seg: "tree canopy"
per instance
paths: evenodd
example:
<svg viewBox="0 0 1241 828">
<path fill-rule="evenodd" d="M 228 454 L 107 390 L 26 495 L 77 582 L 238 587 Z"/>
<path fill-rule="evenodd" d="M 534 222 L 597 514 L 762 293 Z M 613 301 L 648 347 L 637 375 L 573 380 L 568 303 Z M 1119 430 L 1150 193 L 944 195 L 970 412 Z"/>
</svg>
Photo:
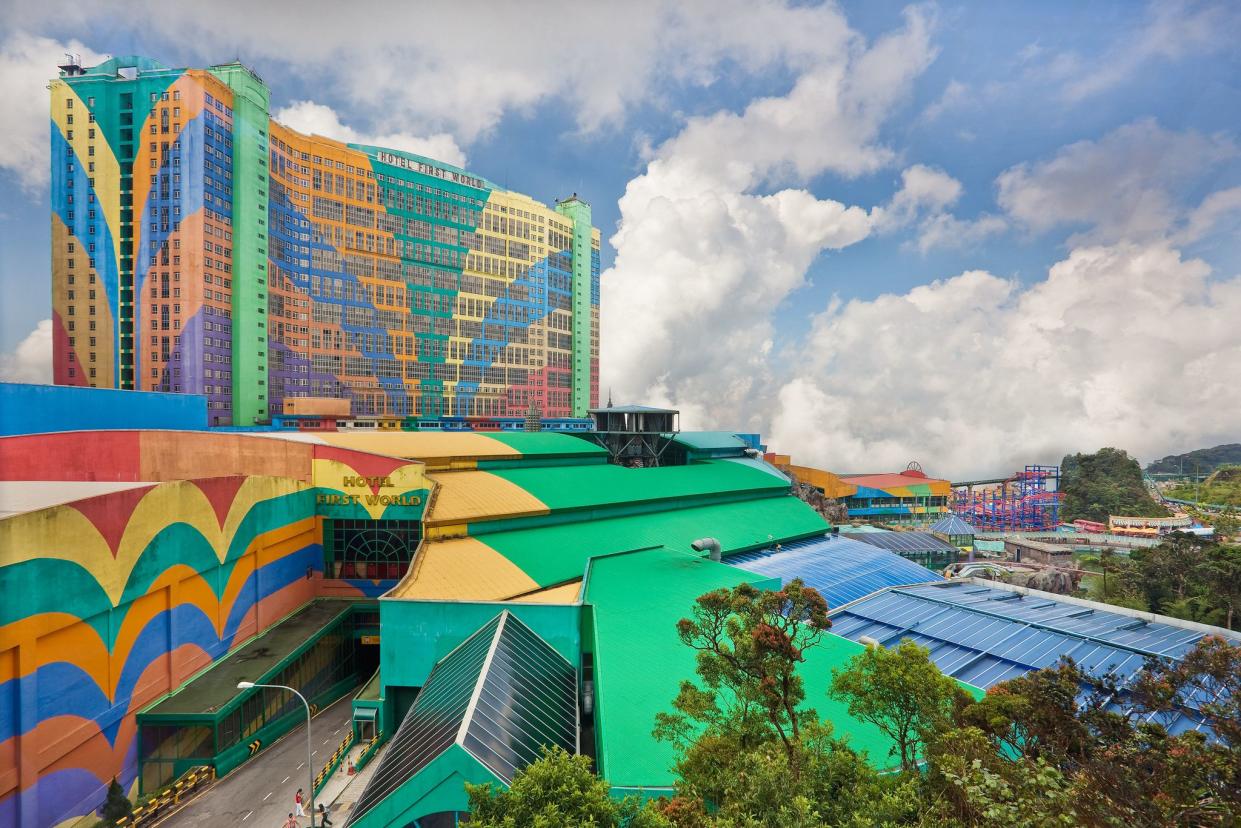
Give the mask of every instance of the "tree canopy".
<svg viewBox="0 0 1241 828">
<path fill-rule="evenodd" d="M 697 680 L 684 683 L 670 713 L 660 714 L 655 733 L 677 744 L 677 794 L 648 807 L 674 828 L 745 828 L 797 826 L 902 826 L 964 828 L 1107 826 L 1235 825 L 1241 817 L 1241 646 L 1210 636 L 1179 661 L 1153 660 L 1123 689 L 1107 677 L 1090 675 L 1068 660 L 994 686 L 980 699 L 973 699 L 934 666 L 927 650 L 907 640 L 890 649 L 871 646 L 834 674 L 829 688 L 806 688 L 788 697 L 794 712 L 762 701 L 761 675 L 778 675 L 819 639 L 794 627 L 783 627 L 798 645 L 777 647 L 764 671 L 724 667 L 753 638 L 768 618 L 756 608 L 803 607 L 801 618 L 808 619 L 808 589 L 799 583 L 793 593 L 767 600 L 745 588 L 700 596 L 691 619 L 681 621 L 682 640 L 699 651 Z M 851 714 L 881 727 L 892 737 L 902 770 L 882 776 L 804 702 L 823 690 L 847 702 Z M 1163 724 L 1186 712 L 1210 730 L 1209 739 L 1198 728 L 1171 735 Z"/>
<path fill-rule="evenodd" d="M 1065 521 L 1080 519 L 1107 522 L 1109 515 L 1154 516 L 1168 516 L 1168 510 L 1152 499 L 1146 487 L 1137 461 L 1122 450 L 1114 448 L 1103 448 L 1093 454 L 1076 454 L 1066 456 L 1061 463 L 1060 491 L 1065 495 L 1061 515 Z"/>
</svg>

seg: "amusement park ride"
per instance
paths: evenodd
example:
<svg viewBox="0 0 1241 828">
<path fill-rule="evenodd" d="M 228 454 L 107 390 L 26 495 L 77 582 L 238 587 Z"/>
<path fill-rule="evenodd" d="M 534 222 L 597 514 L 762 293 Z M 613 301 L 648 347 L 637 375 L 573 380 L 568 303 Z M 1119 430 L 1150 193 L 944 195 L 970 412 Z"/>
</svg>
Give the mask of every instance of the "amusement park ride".
<svg viewBox="0 0 1241 828">
<path fill-rule="evenodd" d="M 1058 525 L 1062 495 L 1059 491 L 1060 468 L 1053 465 L 1027 465 L 1024 470 L 1008 478 L 953 483 L 952 511 L 982 532 L 1017 531 L 1053 531 Z"/>
</svg>

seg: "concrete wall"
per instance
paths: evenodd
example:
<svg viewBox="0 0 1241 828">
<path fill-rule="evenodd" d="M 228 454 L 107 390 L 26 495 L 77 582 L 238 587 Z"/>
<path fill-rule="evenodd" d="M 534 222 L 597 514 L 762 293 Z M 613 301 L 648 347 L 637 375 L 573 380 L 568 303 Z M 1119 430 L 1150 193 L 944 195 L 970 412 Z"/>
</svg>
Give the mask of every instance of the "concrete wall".
<svg viewBox="0 0 1241 828">
<path fill-rule="evenodd" d="M 115 390 L 111 389 L 11 383 L 0 383 L 0 436 L 92 429 L 203 429 L 207 427 L 206 397 L 197 395 Z"/>
</svg>

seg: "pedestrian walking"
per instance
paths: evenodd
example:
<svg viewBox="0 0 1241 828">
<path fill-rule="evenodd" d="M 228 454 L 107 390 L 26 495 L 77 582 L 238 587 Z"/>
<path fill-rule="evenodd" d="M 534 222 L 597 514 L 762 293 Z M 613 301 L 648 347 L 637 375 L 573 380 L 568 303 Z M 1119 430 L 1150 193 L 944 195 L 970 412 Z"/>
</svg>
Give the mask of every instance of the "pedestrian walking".
<svg viewBox="0 0 1241 828">
<path fill-rule="evenodd" d="M 304 808 L 304 798 L 303 789 L 298 788 L 295 797 L 295 813 L 297 817 L 304 817 L 307 815 Z"/>
<path fill-rule="evenodd" d="M 320 821 L 320 825 L 324 828 L 330 828 L 334 823 L 329 817 L 327 810 L 323 804 L 319 804 L 317 812 Z"/>
<path fill-rule="evenodd" d="M 285 823 L 282 824 L 281 828 L 300 828 L 299 824 L 293 813 L 290 812 Z"/>
</svg>

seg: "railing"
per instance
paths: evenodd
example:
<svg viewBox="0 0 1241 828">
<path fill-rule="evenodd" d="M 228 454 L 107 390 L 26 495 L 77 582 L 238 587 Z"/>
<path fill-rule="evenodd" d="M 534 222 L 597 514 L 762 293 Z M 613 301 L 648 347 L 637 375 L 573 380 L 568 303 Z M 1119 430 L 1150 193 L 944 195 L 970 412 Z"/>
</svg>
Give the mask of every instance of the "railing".
<svg viewBox="0 0 1241 828">
<path fill-rule="evenodd" d="M 332 774 L 339 766 L 342 760 L 347 754 L 354 741 L 354 735 L 352 729 L 342 741 L 314 780 L 314 793 L 318 795 Z"/>
<path fill-rule="evenodd" d="M 355 770 L 361 770 L 373 757 L 384 738 L 384 733 L 378 733 L 366 744 L 355 765 Z"/>
<path fill-rule="evenodd" d="M 199 787 L 215 778 L 215 768 L 211 766 L 199 766 L 190 770 L 174 783 L 158 792 L 147 802 L 134 808 L 130 816 L 121 818 L 115 823 L 118 828 L 133 828 L 147 824 L 158 818 L 168 806 L 179 804 L 182 798 L 195 792 Z"/>
</svg>

